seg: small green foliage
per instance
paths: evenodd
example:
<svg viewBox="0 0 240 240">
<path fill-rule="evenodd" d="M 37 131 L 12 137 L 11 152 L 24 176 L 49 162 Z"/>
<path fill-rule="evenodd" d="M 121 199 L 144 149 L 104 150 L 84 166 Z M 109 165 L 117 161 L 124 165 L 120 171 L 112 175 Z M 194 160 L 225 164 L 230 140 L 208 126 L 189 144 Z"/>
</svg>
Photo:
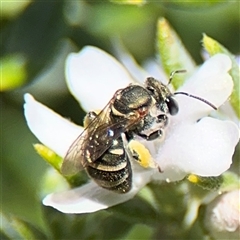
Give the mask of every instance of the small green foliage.
<svg viewBox="0 0 240 240">
<path fill-rule="evenodd" d="M 1 18 L 7 18 L 9 19 L 17 17 L 18 15 L 22 13 L 27 6 L 31 3 L 31 0 L 17 1 L 17 2 L 9 0 L 4 0 L 6 1 L 1 1 Z"/>
<path fill-rule="evenodd" d="M 203 46 L 208 53 L 212 56 L 218 53 L 223 53 L 229 56 L 232 62 L 232 69 L 230 70 L 230 74 L 233 80 L 234 84 L 234 88 L 232 94 L 230 98 L 230 101 L 239 119 L 240 117 L 240 107 L 239 109 L 240 103 L 240 80 L 239 82 L 240 76 L 240 70 L 237 62 L 233 54 L 228 51 L 225 47 L 218 42 L 212 38 L 204 34 L 202 42 L 203 42 Z"/>
<path fill-rule="evenodd" d="M 195 184 L 203 188 L 203 189 L 210 190 L 218 190 L 222 184 L 223 182 L 223 178 L 222 176 L 214 177 L 203 177 L 192 174 L 190 174 L 187 178 L 187 180 L 194 184 Z"/>
<path fill-rule="evenodd" d="M 34 144 L 34 147 L 38 154 L 48 163 L 56 170 L 62 175 L 61 172 L 61 168 L 63 160 L 63 159 L 50 149 L 44 145 L 42 144 Z M 84 172 L 80 172 L 72 176 L 64 176 L 64 177 L 67 181 L 71 187 L 74 187 L 82 185 L 84 183 L 86 183 L 88 178 Z M 51 189 L 52 187 L 47 184 L 48 181 L 46 181 L 46 183 L 48 187 L 45 188 L 47 189 Z M 50 177 L 49 173 L 47 176 Z M 43 190 L 45 191 L 50 192 L 46 190 L 47 191 Z"/>
<path fill-rule="evenodd" d="M 34 144 L 34 147 L 38 154 L 47 162 L 54 168 L 59 172 L 62 164 L 62 158 L 59 156 L 54 152 L 50 149 L 44 145 L 42 144 Z"/>
<path fill-rule="evenodd" d="M 186 76 L 191 74 L 195 68 L 195 64 L 192 58 L 183 45 L 180 39 L 176 33 L 171 27 L 168 22 L 163 18 L 159 18 L 157 26 L 157 51 L 159 55 L 162 65 L 167 75 L 176 70 L 186 70 L 188 74 L 178 74 L 174 76 L 172 83 L 175 89 L 178 89 L 183 83 Z"/>
<path fill-rule="evenodd" d="M 6 215 L 0 212 L 0 217 L 1 221 L 0 228 L 0 239 L 29 239 L 33 240 L 38 239 L 43 239 L 41 240 L 47 239 L 45 235 L 40 231 L 34 227 L 29 223 L 18 218 L 14 216 Z"/>
<path fill-rule="evenodd" d="M 173 0 L 169 0 L 163 3 L 166 5 L 187 9 L 189 8 L 199 10 L 201 11 L 203 8 L 207 8 L 221 5 L 226 4 L 226 1 L 213 0 L 195 1 L 191 1 Z"/>
<path fill-rule="evenodd" d="M 109 1 L 115 3 L 120 4 L 135 5 L 139 5 L 137 6 L 141 5 L 140 6 L 145 4 L 146 2 L 146 0 L 111 0 Z"/>
<path fill-rule="evenodd" d="M 151 239 L 151 235 L 152 236 L 154 231 L 153 228 L 150 227 L 146 225 L 142 224 L 138 224 L 134 225 L 129 233 L 124 239 Z"/>
<path fill-rule="evenodd" d="M 240 181 L 238 177 L 235 173 L 228 171 L 226 172 L 222 175 L 223 179 L 223 180 L 220 190 L 223 191 L 229 191 L 240 188 Z"/>
<path fill-rule="evenodd" d="M 145 187 L 138 193 L 139 197 L 140 197 L 150 204 L 153 208 L 157 208 L 156 205 L 156 199 L 153 192 L 152 192 L 151 188 L 150 188 L 147 186 Z"/>
<path fill-rule="evenodd" d="M 0 59 L 1 73 L 1 80 L 0 91 L 4 91 L 11 90 L 18 87 L 22 86 L 25 82 L 27 77 L 26 64 L 26 60 L 23 55 L 19 54 L 14 54 L 16 55 L 9 55 L 4 57 Z"/>
<path fill-rule="evenodd" d="M 40 189 L 39 194 L 41 199 L 45 197 L 46 195 L 51 193 L 54 192 L 58 192 L 63 191 L 67 189 L 69 189 L 70 186 L 66 180 L 59 172 L 52 168 L 48 168 L 46 172 L 43 177 L 40 185 Z"/>
</svg>

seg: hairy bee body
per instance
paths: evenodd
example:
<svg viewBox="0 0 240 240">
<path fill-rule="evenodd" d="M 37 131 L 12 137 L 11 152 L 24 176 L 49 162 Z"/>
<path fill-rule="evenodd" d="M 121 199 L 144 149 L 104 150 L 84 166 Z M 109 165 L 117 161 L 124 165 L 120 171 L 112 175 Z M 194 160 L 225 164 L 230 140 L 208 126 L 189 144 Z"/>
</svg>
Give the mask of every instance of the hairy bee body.
<svg viewBox="0 0 240 240">
<path fill-rule="evenodd" d="M 178 104 L 174 98 L 174 94 L 183 94 L 200 100 L 206 103 L 216 110 L 215 106 L 203 99 L 183 92 L 172 93 L 166 85 L 151 77 L 148 77 L 143 86 L 136 84 L 131 84 L 125 88 L 118 90 L 106 106 L 98 114 L 95 112 L 89 112 L 86 117 L 85 122 L 86 128 L 73 143 L 70 147 L 64 159 L 61 170 L 64 175 L 74 174 L 83 169 L 85 169 L 90 177 L 100 186 L 106 189 L 119 193 L 125 193 L 131 190 L 132 184 L 132 174 L 131 159 L 136 160 L 142 167 L 156 167 L 161 171 L 159 166 L 152 162 L 149 151 L 141 144 L 134 140 L 135 136 L 139 136 L 149 141 L 164 138 L 164 133 L 169 121 L 169 116 L 177 114 L 178 110 Z M 171 81 L 173 73 L 170 78 Z"/>
<path fill-rule="evenodd" d="M 132 185 L 132 170 L 128 155 L 124 147 L 123 141 L 121 135 L 119 138 L 114 140 L 111 146 L 95 161 L 88 164 L 85 169 L 88 174 L 97 184 L 103 188 L 119 193 L 123 193 L 127 192 L 131 189 Z M 87 125 L 92 122 L 94 118 L 98 117 L 97 113 L 92 111 L 87 114 L 84 120 L 84 125 L 88 126 Z"/>
<path fill-rule="evenodd" d="M 132 169 L 130 159 L 136 159 L 139 163 L 142 159 L 136 158 L 138 149 L 126 149 L 127 143 L 123 142 L 122 133 L 125 137 L 127 142 L 134 138 L 136 134 L 148 140 L 153 140 L 162 136 L 163 129 L 167 124 L 167 115 L 169 112 L 166 104 L 164 100 L 167 96 L 162 96 L 159 98 L 158 94 L 162 94 L 162 83 L 152 78 L 148 78 L 145 86 L 132 84 L 116 92 L 105 108 L 98 113 L 94 112 L 89 112 L 85 118 L 86 128 L 70 148 L 65 158 L 61 169 L 64 175 L 68 175 L 76 172 L 85 169 L 89 176 L 100 186 L 106 189 L 119 193 L 125 193 L 131 190 L 132 184 Z M 167 94 L 171 94 L 169 90 Z M 159 88 L 158 90 L 152 88 Z"/>
</svg>

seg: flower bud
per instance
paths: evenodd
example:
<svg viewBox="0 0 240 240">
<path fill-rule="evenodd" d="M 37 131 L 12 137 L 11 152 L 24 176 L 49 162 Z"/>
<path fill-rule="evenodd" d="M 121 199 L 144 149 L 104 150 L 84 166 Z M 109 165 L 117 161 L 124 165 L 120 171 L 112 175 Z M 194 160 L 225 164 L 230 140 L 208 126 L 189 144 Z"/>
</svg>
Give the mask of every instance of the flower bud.
<svg viewBox="0 0 240 240">
<path fill-rule="evenodd" d="M 240 189 L 222 194 L 209 204 L 207 207 L 205 218 L 205 225 L 209 232 L 211 236 L 217 239 L 239 239 L 240 233 Z"/>
</svg>

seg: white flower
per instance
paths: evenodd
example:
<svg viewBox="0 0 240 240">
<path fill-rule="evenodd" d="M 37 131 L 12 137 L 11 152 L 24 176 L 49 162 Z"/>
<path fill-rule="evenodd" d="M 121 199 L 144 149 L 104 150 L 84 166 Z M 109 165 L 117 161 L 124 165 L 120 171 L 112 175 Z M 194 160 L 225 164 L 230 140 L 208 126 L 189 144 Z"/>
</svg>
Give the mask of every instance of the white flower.
<svg viewBox="0 0 240 240">
<path fill-rule="evenodd" d="M 224 104 L 225 105 L 220 106 L 219 111 L 214 114 L 215 117 L 216 115 L 216 118 L 227 120 L 230 120 L 237 124 L 240 129 L 240 120 L 237 115 L 236 112 L 230 102 L 231 101 L 229 101 Z M 202 53 L 202 56 L 204 60 L 206 60 L 210 58 L 210 56 L 208 52 L 204 50 Z M 235 59 L 238 64 L 239 68 L 240 66 L 240 56 L 236 56 Z M 239 70 L 240 72 L 240 67 Z M 235 88 L 237 88 L 236 86 Z"/>
<path fill-rule="evenodd" d="M 207 228 L 210 231 L 211 235 L 217 239 L 238 239 L 240 235 L 240 190 L 238 189 L 233 191 L 225 193 L 221 195 L 208 205 L 205 217 L 205 224 Z"/>
<path fill-rule="evenodd" d="M 146 169 L 133 166 L 133 186 L 131 191 L 125 194 L 119 194 L 103 189 L 95 184 L 92 180 L 84 186 L 63 192 L 50 194 L 42 201 L 45 205 L 53 207 L 65 213 L 84 213 L 97 211 L 129 200 L 143 187 L 152 180 L 167 180 L 175 181 L 184 178 L 187 174 L 192 173 L 202 176 L 218 176 L 228 169 L 231 164 L 235 146 L 239 139 L 239 131 L 236 125 L 229 121 L 221 121 L 207 116 L 213 109 L 202 102 L 185 96 L 177 95 L 176 98 L 179 104 L 180 111 L 176 116 L 172 117 L 171 122 L 164 141 L 160 143 L 156 141 L 142 141 L 150 151 L 152 156 L 164 172 L 160 173 L 155 169 Z M 117 89 L 125 87 L 130 83 L 134 81 L 126 69 L 111 56 L 96 47 L 85 47 L 81 52 L 69 54 L 66 64 L 66 75 L 68 87 L 73 95 L 87 112 L 91 110 L 102 109 L 111 98 Z M 61 156 L 64 157 L 70 145 L 82 131 L 81 127 L 77 126 L 65 119 L 35 100 L 31 95 L 25 94 L 25 115 L 29 128 L 40 141 Z M 231 67 L 231 61 L 226 55 L 220 54 L 213 57 L 203 64 L 179 91 L 184 91 L 206 99 L 217 107 L 221 106 L 230 96 L 233 86 L 232 80 L 228 72 Z"/>
</svg>

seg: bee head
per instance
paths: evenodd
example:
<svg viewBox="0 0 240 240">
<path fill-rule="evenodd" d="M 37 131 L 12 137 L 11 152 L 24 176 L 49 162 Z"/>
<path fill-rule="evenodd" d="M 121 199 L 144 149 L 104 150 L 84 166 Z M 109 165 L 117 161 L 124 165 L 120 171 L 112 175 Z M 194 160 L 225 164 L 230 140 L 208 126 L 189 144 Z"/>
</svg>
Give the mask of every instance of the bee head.
<svg viewBox="0 0 240 240">
<path fill-rule="evenodd" d="M 154 99 L 156 102 L 157 107 L 162 111 L 166 113 L 170 113 L 170 115 L 175 115 L 177 114 L 179 109 L 177 101 L 174 98 L 174 96 L 168 87 L 154 78 L 153 77 L 149 77 L 146 79 L 145 86 L 146 88 L 150 94 Z"/>
<path fill-rule="evenodd" d="M 166 113 L 170 113 L 170 115 L 175 115 L 178 113 L 179 109 L 177 101 L 174 99 L 174 95 L 181 94 L 198 100 L 208 105 L 215 110 L 217 110 L 217 107 L 208 101 L 200 97 L 184 92 L 177 92 L 173 93 L 169 90 L 168 86 L 171 82 L 173 78 L 176 73 L 183 73 L 187 71 L 185 70 L 175 70 L 177 71 L 173 71 L 170 75 L 169 81 L 167 85 L 165 85 L 154 78 L 152 77 L 147 78 L 146 83 L 145 81 L 145 86 L 152 96 L 156 101 L 156 104 L 158 108 L 162 111 Z"/>
</svg>

